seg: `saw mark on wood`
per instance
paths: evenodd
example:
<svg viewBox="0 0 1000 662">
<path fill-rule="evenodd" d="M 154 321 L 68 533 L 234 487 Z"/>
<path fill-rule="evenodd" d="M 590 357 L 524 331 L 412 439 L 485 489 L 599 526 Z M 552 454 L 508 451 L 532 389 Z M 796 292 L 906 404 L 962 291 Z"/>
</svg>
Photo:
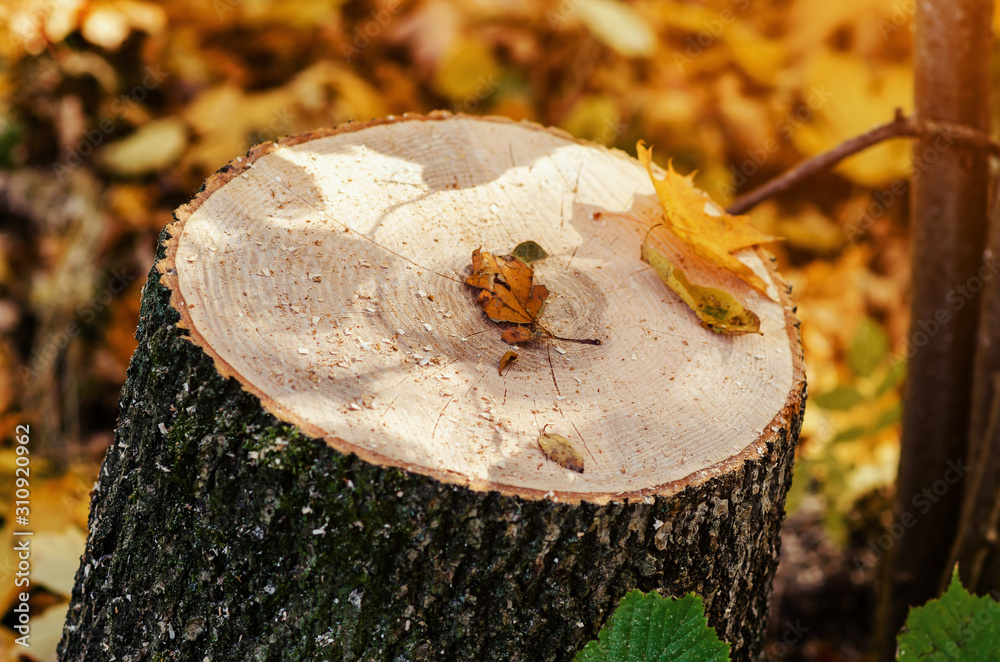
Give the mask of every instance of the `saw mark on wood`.
<svg viewBox="0 0 1000 662">
<path fill-rule="evenodd" d="M 446 364 L 424 375 L 421 375 L 420 371 L 414 370 L 410 372 L 391 389 L 394 391 L 411 378 L 423 376 L 426 379 L 430 379 L 434 377 L 445 370 L 451 364 Z M 420 367 L 418 364 L 414 367 Z"/>
<path fill-rule="evenodd" d="M 585 440 L 576 425 L 572 420 L 567 418 L 560 408 L 560 412 L 563 416 L 564 420 L 568 420 L 580 439 L 581 443 L 588 454 L 596 464 L 597 461 L 596 458 L 589 449 L 588 445 L 586 444 Z"/>
<path fill-rule="evenodd" d="M 656 333 L 670 336 L 682 339 L 682 340 L 695 342 L 694 338 L 674 332 L 659 329 L 651 328 L 639 324 L 622 321 L 618 323 L 633 327 L 638 328 L 651 334 Z"/>
<path fill-rule="evenodd" d="M 388 405 L 378 420 L 379 425 L 380 424 L 388 412 L 392 407 L 396 401 L 400 397 L 397 395 Z"/>
<path fill-rule="evenodd" d="M 433 439 L 435 435 L 438 425 L 445 411 L 452 401 L 453 401 L 454 397 L 450 397 L 446 403 L 439 413 L 434 426 L 432 430 L 431 439 Z"/>
<path fill-rule="evenodd" d="M 575 247 L 563 271 L 568 271 L 577 253 L 580 249 L 585 247 L 594 239 L 596 235 L 591 235 L 582 243 Z"/>
<path fill-rule="evenodd" d="M 610 294 L 630 287 L 630 285 L 620 285 L 622 286 L 602 292 L 602 296 L 606 296 Z M 638 274 L 644 273 L 651 270 L 648 268 L 644 268 L 635 271 L 625 276 L 624 280 L 627 280 Z"/>
<path fill-rule="evenodd" d="M 427 271 L 445 279 L 461 284 L 464 282 L 459 279 L 436 271 L 420 264 L 414 260 L 404 255 L 393 250 L 387 246 L 355 230 L 337 219 L 327 211 L 319 207 L 311 201 L 296 191 L 288 184 L 281 182 L 281 186 L 290 193 L 295 196 L 305 204 L 312 208 L 341 227 L 346 231 L 354 234 L 400 259 L 420 269 Z"/>
<path fill-rule="evenodd" d="M 554 368 L 551 357 L 551 350 L 550 346 L 546 345 L 547 355 L 550 371 L 551 376 L 558 395 L 562 395 L 554 372 Z"/>
<path fill-rule="evenodd" d="M 596 458 L 589 449 L 589 446 L 586 441 L 582 434 L 577 427 L 574 421 L 567 419 L 580 439 L 583 446 L 587 452 L 596 464 L 597 462 Z"/>
<path fill-rule="evenodd" d="M 482 371 L 480 378 L 476 382 L 471 385 L 464 395 L 467 396 L 473 389 L 477 387 L 480 383 L 490 371 L 488 368 Z"/>
<path fill-rule="evenodd" d="M 569 268 L 572 262 L 575 257 L 578 250 L 579 250 L 580 246 L 576 246 L 578 247 L 575 247 L 564 269 L 564 271 L 568 271 Z"/>
<path fill-rule="evenodd" d="M 536 428 L 540 430 L 544 430 L 544 426 L 539 423 L 538 414 L 538 409 L 537 400 L 534 398 L 532 398 L 532 404 L 531 413 L 534 419 L 534 423 Z M 520 436 L 518 436 L 518 440 L 520 441 Z"/>
</svg>

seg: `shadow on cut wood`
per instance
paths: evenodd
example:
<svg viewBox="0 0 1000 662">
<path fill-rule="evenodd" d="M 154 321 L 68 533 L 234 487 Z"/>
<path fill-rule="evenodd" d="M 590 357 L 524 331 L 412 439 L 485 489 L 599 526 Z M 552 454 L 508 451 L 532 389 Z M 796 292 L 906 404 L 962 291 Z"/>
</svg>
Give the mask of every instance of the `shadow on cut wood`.
<svg viewBox="0 0 1000 662">
<path fill-rule="evenodd" d="M 703 283 L 733 290 L 761 316 L 763 335 L 722 336 L 709 332 L 638 257 L 644 223 L 661 213 L 646 171 L 633 158 L 532 124 L 439 114 L 354 124 L 262 145 L 220 170 L 166 230 L 145 291 L 136 352 L 122 396 L 119 426 L 94 493 L 90 534 L 61 646 L 61 659 L 157 659 L 500 660 L 568 660 L 599 628 L 629 588 L 704 595 L 710 622 L 742 661 L 760 649 L 805 388 L 797 325 L 786 289 L 764 252 L 744 251 L 740 258 L 773 286 L 770 299 L 680 253 L 671 257 Z M 503 255 L 525 240 L 536 240 L 550 255 L 532 266 L 550 292 L 543 320 L 559 336 L 602 339 L 600 347 L 542 338 L 518 347 L 518 360 L 499 374 L 502 328 L 485 317 L 465 281 L 475 248 Z M 542 430 L 566 437 L 583 459 L 582 474 L 550 460 L 537 444 Z"/>
</svg>

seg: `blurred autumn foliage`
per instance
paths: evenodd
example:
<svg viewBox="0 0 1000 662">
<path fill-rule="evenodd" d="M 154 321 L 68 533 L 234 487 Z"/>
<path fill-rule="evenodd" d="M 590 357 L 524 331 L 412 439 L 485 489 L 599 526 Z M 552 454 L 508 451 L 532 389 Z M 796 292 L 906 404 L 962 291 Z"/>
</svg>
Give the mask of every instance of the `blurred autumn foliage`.
<svg viewBox="0 0 1000 662">
<path fill-rule="evenodd" d="M 912 107 L 911 0 L 727 0 L 397 1 L 169 0 L 165 1 L 3 0 L 0 4 L 0 392 L 0 481 L 10 485 L 13 468 L 11 438 L 15 424 L 31 423 L 33 452 L 45 456 L 47 483 L 35 483 L 53 502 L 47 534 L 71 539 L 65 561 L 74 571 L 85 525 L 86 495 L 113 431 L 119 392 L 133 348 L 139 299 L 160 230 L 212 172 L 260 141 L 356 119 L 436 109 L 528 119 L 628 151 L 642 138 L 682 173 L 697 170 L 696 183 L 722 204 L 799 162 Z M 789 509 L 805 507 L 823 519 L 827 537 L 841 547 L 879 530 L 898 457 L 898 423 L 907 321 L 908 257 L 906 222 L 909 178 L 916 173 L 907 140 L 881 144 L 752 211 L 759 229 L 788 238 L 775 249 L 799 307 L 811 395 Z M 72 570 L 45 583 L 62 611 L 72 580 Z M 33 659 L 53 659 L 54 644 L 31 648 Z M 6 581 L 0 591 L 0 614 L 10 606 Z M 10 495 L 2 491 L 0 517 L 7 517 Z M 14 567 L 1 552 L 0 575 Z"/>
</svg>

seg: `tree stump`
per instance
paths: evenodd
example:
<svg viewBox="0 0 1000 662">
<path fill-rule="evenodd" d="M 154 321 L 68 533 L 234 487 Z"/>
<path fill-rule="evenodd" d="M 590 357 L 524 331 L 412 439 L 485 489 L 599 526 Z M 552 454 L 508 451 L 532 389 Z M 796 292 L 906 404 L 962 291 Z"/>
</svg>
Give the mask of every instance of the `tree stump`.
<svg viewBox="0 0 1000 662">
<path fill-rule="evenodd" d="M 703 595 L 710 623 L 732 646 L 734 660 L 748 660 L 760 649 L 806 387 L 794 309 L 765 252 L 744 251 L 739 257 L 772 285 L 773 301 L 678 255 L 690 275 L 735 290 L 762 317 L 762 335 L 726 336 L 710 333 L 639 258 L 643 222 L 662 214 L 644 167 L 624 154 L 531 124 L 441 114 L 351 124 L 262 145 L 216 172 L 166 230 L 143 296 L 139 341 L 123 392 L 117 433 L 93 492 L 90 532 L 60 649 L 61 660 L 567 660 L 596 634 L 627 589 Z M 557 336 L 602 339 L 596 347 L 543 338 L 518 347 L 519 358 L 500 376 L 501 326 L 485 318 L 465 280 L 476 247 L 502 255 L 524 240 L 536 240 L 551 256 L 534 264 L 536 280 L 551 291 L 542 320 Z M 567 470 L 544 455 L 537 442 L 542 430 L 565 436 L 584 457 L 584 473 Z"/>
</svg>

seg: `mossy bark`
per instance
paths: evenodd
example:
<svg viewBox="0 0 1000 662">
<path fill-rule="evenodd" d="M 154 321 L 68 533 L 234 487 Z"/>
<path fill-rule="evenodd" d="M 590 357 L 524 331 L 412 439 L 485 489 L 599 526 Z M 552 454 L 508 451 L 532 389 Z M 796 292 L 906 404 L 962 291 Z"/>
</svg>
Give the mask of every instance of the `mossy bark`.
<svg viewBox="0 0 1000 662">
<path fill-rule="evenodd" d="M 78 575 L 59 656 L 61 660 L 567 660 L 596 634 L 622 596 L 631 588 L 704 596 L 710 623 L 733 647 L 733 660 L 750 660 L 761 646 L 801 411 L 796 411 L 763 457 L 668 498 L 605 505 L 529 500 L 443 484 L 421 475 L 376 466 L 339 452 L 272 416 L 234 380 L 220 378 L 207 354 L 187 340 L 155 268 L 144 291 L 137 349 L 123 391 L 118 429 L 93 492 L 89 539 Z"/>
</svg>

